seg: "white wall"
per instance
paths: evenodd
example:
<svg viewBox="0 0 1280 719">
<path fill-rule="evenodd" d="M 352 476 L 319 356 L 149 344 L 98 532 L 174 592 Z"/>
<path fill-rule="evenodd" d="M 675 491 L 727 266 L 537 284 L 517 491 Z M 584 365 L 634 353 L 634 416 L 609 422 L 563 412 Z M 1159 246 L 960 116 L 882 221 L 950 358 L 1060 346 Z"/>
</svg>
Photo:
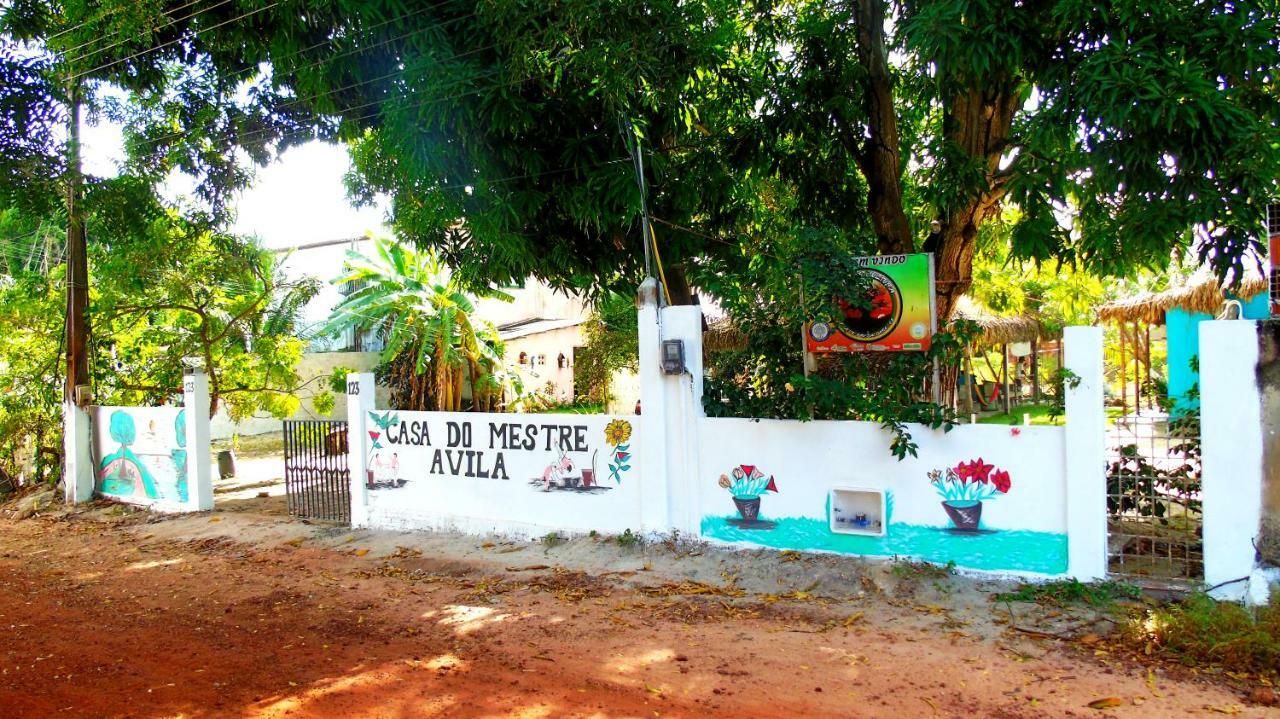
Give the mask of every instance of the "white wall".
<svg viewBox="0 0 1280 719">
<path fill-rule="evenodd" d="M 475 532 L 504 532 L 530 537 L 552 531 L 586 532 L 592 530 L 606 532 L 639 531 L 640 463 L 638 453 L 643 445 L 638 427 L 629 419 L 597 415 L 547 415 L 376 411 L 363 420 L 365 432 L 378 432 L 376 448 L 368 435 L 362 464 L 373 473 L 362 488 L 369 514 L 357 524 L 391 528 L 453 528 Z M 616 419 L 628 425 L 630 437 L 618 446 L 606 442 L 606 426 Z M 544 482 L 544 472 L 568 458 L 563 479 Z M 590 470 L 592 487 L 583 487 L 584 470 Z M 625 451 L 630 456 L 618 462 L 617 451 Z"/>
<path fill-rule="evenodd" d="M 1224 595 L 1232 597 L 1242 596 L 1249 587 L 1249 578 L 1255 571 L 1255 541 L 1261 530 L 1263 428 L 1261 398 L 1257 380 L 1259 353 L 1258 324 L 1252 321 L 1202 321 L 1199 326 L 1201 409 L 1203 528 L 1205 580 L 1209 586 L 1223 585 Z M 1255 600 L 1267 601 L 1265 594 Z"/>
<path fill-rule="evenodd" d="M 701 422 L 697 498 L 703 534 L 719 541 L 746 542 L 783 549 L 820 550 L 882 555 L 903 554 L 980 569 L 1051 574 L 1066 572 L 1066 478 L 1063 460 L 1065 431 L 1062 427 L 1036 426 L 962 425 L 948 433 L 913 424 L 906 427 L 919 446 L 918 455 L 900 461 L 889 452 L 891 435 L 874 422 L 763 420 L 706 417 Z M 954 531 L 927 474 L 979 458 L 1011 474 L 1011 490 L 983 503 L 982 530 L 969 534 Z M 886 491 L 890 510 L 884 538 L 847 537 L 829 531 L 829 491 L 843 487 Z M 735 527 L 730 520 L 739 520 L 730 493 L 717 483 L 720 476 L 745 463 L 775 478 L 778 492 L 763 495 L 759 518 L 776 526 L 756 528 Z"/>
</svg>

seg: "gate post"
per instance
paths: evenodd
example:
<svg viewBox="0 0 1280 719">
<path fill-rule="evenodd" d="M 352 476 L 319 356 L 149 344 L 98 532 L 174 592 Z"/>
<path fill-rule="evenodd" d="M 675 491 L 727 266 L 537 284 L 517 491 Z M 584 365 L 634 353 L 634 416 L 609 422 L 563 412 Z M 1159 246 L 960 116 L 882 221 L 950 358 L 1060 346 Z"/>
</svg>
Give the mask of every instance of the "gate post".
<svg viewBox="0 0 1280 719">
<path fill-rule="evenodd" d="M 89 413 L 72 402 L 63 402 L 64 458 L 63 478 L 65 500 L 67 504 L 73 504 L 91 499 L 95 488 L 96 467 L 93 467 L 90 444 L 90 418 Z"/>
<path fill-rule="evenodd" d="M 1261 529 L 1263 473 L 1264 469 L 1262 393 L 1259 387 L 1259 325 L 1254 321 L 1233 320 L 1199 322 L 1203 549 L 1205 581 L 1210 587 L 1222 585 L 1214 597 L 1240 599 L 1250 588 L 1249 580 L 1255 569 L 1257 550 L 1255 544 Z M 1250 597 L 1254 602 L 1266 603 L 1265 582 L 1259 581 L 1258 596 Z"/>
<path fill-rule="evenodd" d="M 210 418 L 210 401 L 208 376 L 196 368 L 187 372 L 183 384 L 187 461 L 188 505 L 196 511 L 206 511 L 214 509 L 211 479 Z"/>
<path fill-rule="evenodd" d="M 1107 575 L 1108 552 L 1106 454 L 1106 420 L 1103 397 L 1103 332 L 1101 327 L 1073 326 L 1064 329 L 1064 367 L 1076 376 L 1064 382 L 1066 419 L 1065 430 L 1066 509 L 1068 543 L 1068 574 L 1081 582 L 1102 579 Z"/>
<path fill-rule="evenodd" d="M 366 441 L 369 411 L 375 409 L 376 380 L 374 374 L 366 372 L 348 374 L 347 382 L 348 434 L 347 438 L 351 504 L 350 518 L 352 527 L 365 527 L 369 525 L 368 506 Z"/>
<path fill-rule="evenodd" d="M 650 277 L 640 286 L 638 294 L 638 340 L 642 411 L 639 421 L 642 429 L 642 464 L 641 524 L 645 532 L 664 532 L 674 528 L 696 534 L 699 530 L 700 509 L 697 505 L 698 435 L 703 409 L 702 316 L 700 306 L 661 306 L 659 298 L 660 286 Z M 663 341 L 683 342 L 684 372 L 667 374 L 662 367 Z"/>
</svg>

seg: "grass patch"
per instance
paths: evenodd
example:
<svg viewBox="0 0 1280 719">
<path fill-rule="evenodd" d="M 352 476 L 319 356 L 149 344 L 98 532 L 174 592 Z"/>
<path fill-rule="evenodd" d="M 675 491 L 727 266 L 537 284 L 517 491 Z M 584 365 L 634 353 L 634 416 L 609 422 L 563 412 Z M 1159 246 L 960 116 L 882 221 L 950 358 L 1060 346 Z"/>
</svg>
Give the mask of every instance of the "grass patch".
<svg viewBox="0 0 1280 719">
<path fill-rule="evenodd" d="M 603 414 L 605 411 L 605 406 L 601 403 L 576 402 L 571 404 L 554 405 L 543 409 L 529 412 L 535 414 Z"/>
<path fill-rule="evenodd" d="M 1041 405 L 1025 404 L 1012 407 L 1009 413 L 1000 413 L 978 417 L 978 424 L 1023 425 L 1024 414 L 1030 414 L 1031 425 L 1063 425 L 1066 417 L 1062 416 L 1056 418 L 1050 417 L 1051 409 L 1048 405 Z"/>
<path fill-rule="evenodd" d="M 566 543 L 568 539 L 559 533 L 554 531 L 552 531 L 542 537 L 540 541 L 547 549 L 552 548 Z"/>
<path fill-rule="evenodd" d="M 1202 593 L 1177 603 L 1147 610 L 1134 615 L 1121 629 L 1121 636 L 1127 648 L 1150 656 L 1200 668 L 1216 668 L 1236 674 L 1249 673 L 1274 678 L 1280 675 L 1280 596 L 1274 596 L 1270 606 L 1250 609 L 1231 602 L 1217 602 Z"/>
<path fill-rule="evenodd" d="M 893 557 L 892 562 L 891 573 L 900 579 L 929 579 L 936 580 L 955 575 L 957 571 L 955 561 L 950 561 L 944 565 L 939 565 L 927 562 L 897 557 Z"/>
<path fill-rule="evenodd" d="M 628 528 L 621 534 L 616 536 L 615 540 L 620 547 L 627 548 L 637 547 L 640 544 L 641 538 L 638 534 L 634 533 Z"/>
<path fill-rule="evenodd" d="M 238 436 L 234 442 L 234 447 L 237 458 L 248 459 L 278 456 L 283 456 L 283 432 L 272 432 L 258 435 Z M 211 441 L 211 449 L 213 453 L 233 448 L 233 440 L 229 438 Z"/>
<path fill-rule="evenodd" d="M 1015 591 L 1006 593 L 996 593 L 995 600 L 1002 602 L 1031 602 L 1056 606 L 1085 605 L 1096 608 L 1104 607 L 1121 600 L 1134 601 L 1142 598 L 1141 590 L 1136 586 L 1111 581 L 1083 583 L 1075 579 L 1036 584 L 1025 584 Z"/>
</svg>

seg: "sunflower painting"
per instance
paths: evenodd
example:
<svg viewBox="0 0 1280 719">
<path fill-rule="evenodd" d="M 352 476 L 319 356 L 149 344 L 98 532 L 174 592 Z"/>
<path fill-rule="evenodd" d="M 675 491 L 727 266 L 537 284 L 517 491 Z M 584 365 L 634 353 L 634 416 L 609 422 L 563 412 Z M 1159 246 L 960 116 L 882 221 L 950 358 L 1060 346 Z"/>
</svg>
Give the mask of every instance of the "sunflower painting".
<svg viewBox="0 0 1280 719">
<path fill-rule="evenodd" d="M 630 457 L 629 444 L 632 433 L 631 424 L 625 420 L 616 419 L 609 422 L 605 428 L 605 437 L 607 444 L 613 447 L 611 460 L 609 464 L 610 478 L 620 484 L 623 473 L 630 469 Z"/>
</svg>

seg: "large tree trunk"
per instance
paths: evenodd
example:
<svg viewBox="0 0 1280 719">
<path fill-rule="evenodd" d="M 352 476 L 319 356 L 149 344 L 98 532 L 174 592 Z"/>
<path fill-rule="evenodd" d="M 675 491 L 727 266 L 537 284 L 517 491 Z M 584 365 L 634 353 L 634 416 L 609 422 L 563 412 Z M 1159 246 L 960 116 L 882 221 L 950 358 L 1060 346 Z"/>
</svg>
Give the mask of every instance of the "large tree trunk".
<svg viewBox="0 0 1280 719">
<path fill-rule="evenodd" d="M 994 89 L 984 91 L 975 89 L 954 96 L 945 104 L 944 133 L 947 139 L 971 158 L 981 161 L 985 169 L 984 186 L 977 188 L 968 202 L 947 212 L 941 209 L 938 219 L 939 228 L 925 241 L 924 250 L 935 254 L 937 314 L 940 323 L 949 321 L 959 299 L 972 285 L 972 265 L 979 225 L 999 212 L 1000 202 L 1006 192 L 1010 172 L 1000 170 L 1000 160 L 1007 148 L 1013 117 L 1018 108 L 1017 79 L 1008 79 Z"/>
<path fill-rule="evenodd" d="M 979 226 L 998 211 L 1009 173 L 1000 171 L 999 162 L 1007 147 L 1013 116 L 1018 108 L 1018 78 L 991 78 L 987 90 L 976 89 L 949 97 L 944 106 L 944 134 L 947 140 L 986 167 L 983 187 L 975 188 L 970 199 L 959 206 L 940 209 L 936 229 L 925 242 L 924 251 L 935 254 L 939 322 L 949 320 L 960 297 L 970 288 L 973 258 Z M 854 0 L 859 61 L 866 73 L 864 101 L 870 135 L 855 155 L 868 185 L 868 209 L 881 254 L 899 254 L 915 251 L 903 203 L 899 131 L 895 114 L 884 32 L 884 0 Z"/>
<path fill-rule="evenodd" d="M 883 254 L 905 254 L 913 251 L 914 245 L 904 207 L 901 180 L 900 141 L 894 105 L 884 32 L 884 0 L 855 0 L 854 4 L 859 61 L 867 73 L 864 101 L 870 135 L 855 154 L 860 168 L 868 183 L 868 209 L 878 241 L 879 251 Z"/>
</svg>

